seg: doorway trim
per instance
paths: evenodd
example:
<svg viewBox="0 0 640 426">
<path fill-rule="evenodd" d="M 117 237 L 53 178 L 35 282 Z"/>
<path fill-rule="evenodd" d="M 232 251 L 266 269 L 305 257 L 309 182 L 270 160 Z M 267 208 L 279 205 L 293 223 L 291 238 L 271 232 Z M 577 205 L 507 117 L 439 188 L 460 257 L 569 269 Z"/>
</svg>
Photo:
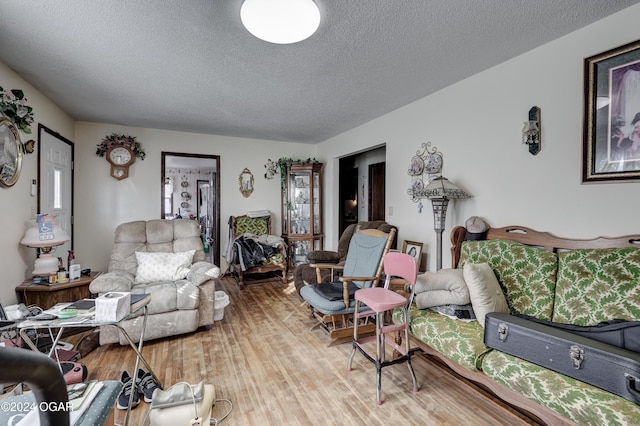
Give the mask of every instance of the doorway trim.
<svg viewBox="0 0 640 426">
<path fill-rule="evenodd" d="M 41 204 L 42 176 L 41 166 L 43 160 L 41 159 L 42 151 L 42 136 L 44 132 L 64 143 L 70 146 L 71 150 L 71 156 L 70 197 L 70 228 L 68 232 L 70 239 L 69 244 L 72 251 L 74 247 L 74 194 L 75 190 L 74 186 L 75 156 L 75 143 L 51 129 L 40 123 L 38 123 L 38 144 L 37 167 L 37 179 L 36 183 L 37 189 L 37 193 L 36 214 L 42 213 L 41 210 Z"/>
<path fill-rule="evenodd" d="M 216 177 L 213 182 L 213 188 L 215 193 L 214 198 L 214 206 L 213 231 L 214 235 L 213 252 L 213 263 L 220 266 L 221 246 L 220 223 L 220 156 L 211 154 L 201 154 L 161 151 L 161 158 L 160 201 L 160 217 L 165 219 L 164 206 L 164 193 L 166 161 L 166 156 L 171 156 L 198 159 L 209 159 L 215 163 Z"/>
</svg>

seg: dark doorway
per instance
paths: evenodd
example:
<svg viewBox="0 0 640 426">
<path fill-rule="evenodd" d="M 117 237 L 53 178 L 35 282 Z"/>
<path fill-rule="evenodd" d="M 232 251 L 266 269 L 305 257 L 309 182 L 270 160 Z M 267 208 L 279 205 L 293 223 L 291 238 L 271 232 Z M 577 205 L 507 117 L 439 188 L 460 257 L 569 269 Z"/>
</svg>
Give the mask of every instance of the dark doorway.
<svg viewBox="0 0 640 426">
<path fill-rule="evenodd" d="M 338 202 L 339 218 L 338 238 L 348 226 L 359 221 L 385 220 L 385 171 L 386 147 L 383 145 L 351 155 L 339 159 L 339 197 Z"/>
<path fill-rule="evenodd" d="M 369 192 L 368 215 L 368 221 L 381 220 L 385 220 L 385 163 L 369 164 Z"/>
<path fill-rule="evenodd" d="M 347 157 L 340 160 L 339 189 L 339 215 L 340 219 L 339 226 L 339 235 L 341 235 L 348 226 L 358 221 L 358 169 L 354 163 L 354 157 Z"/>
</svg>

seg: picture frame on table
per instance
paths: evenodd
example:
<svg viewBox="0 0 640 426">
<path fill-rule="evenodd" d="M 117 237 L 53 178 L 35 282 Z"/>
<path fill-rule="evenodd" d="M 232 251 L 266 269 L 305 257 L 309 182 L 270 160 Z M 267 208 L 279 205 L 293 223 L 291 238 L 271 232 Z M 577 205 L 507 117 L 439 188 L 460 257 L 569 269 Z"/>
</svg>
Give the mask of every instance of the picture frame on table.
<svg viewBox="0 0 640 426">
<path fill-rule="evenodd" d="M 420 263 L 423 246 L 424 243 L 406 240 L 403 242 L 402 253 L 408 254 L 415 259 L 418 266 L 420 266 Z"/>
<path fill-rule="evenodd" d="M 640 180 L 640 40 L 638 40 L 584 59 L 584 82 L 585 86 L 584 101 L 583 161 L 582 183 L 612 182 L 630 180 Z"/>
</svg>

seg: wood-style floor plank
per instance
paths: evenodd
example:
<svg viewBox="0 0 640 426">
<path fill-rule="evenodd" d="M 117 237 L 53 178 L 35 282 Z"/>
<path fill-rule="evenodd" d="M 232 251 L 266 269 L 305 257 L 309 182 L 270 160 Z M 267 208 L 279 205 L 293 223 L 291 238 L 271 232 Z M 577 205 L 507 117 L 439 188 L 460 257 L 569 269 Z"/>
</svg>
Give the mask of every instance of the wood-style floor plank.
<svg viewBox="0 0 640 426">
<path fill-rule="evenodd" d="M 351 347 L 350 343 L 329 347 L 325 330 L 311 328 L 315 323 L 296 292 L 293 283 L 283 284 L 279 281 L 245 286 L 241 291 L 232 279 L 224 278 L 220 287 L 230 296 L 230 303 L 225 309 L 224 318 L 210 329 L 183 336 L 145 342 L 143 353 L 166 388 L 180 381 L 196 383 L 202 380 L 215 385 L 217 398 L 231 399 L 234 408 L 223 424 L 236 425 L 383 425 L 396 424 L 419 425 L 535 425 L 532 421 L 450 372 L 448 368 L 418 356 L 413 361 L 420 389 L 416 394 L 412 390 L 412 384 L 406 363 L 383 368 L 382 387 L 383 405 L 377 406 L 375 400 L 375 367 L 359 353 L 355 355 L 352 372 L 346 369 Z M 131 374 L 135 361 L 135 353 L 128 347 L 113 344 L 97 348 L 81 360 L 88 368 L 90 380 L 119 380 L 121 372 L 127 368 Z M 143 402 L 132 411 L 132 425 L 141 424 L 150 405 Z M 213 409 L 214 417 L 220 418 L 227 410 L 227 404 L 220 402 Z M 116 422 L 122 424 L 124 420 L 124 411 L 116 410 Z M 77 342 L 80 336 L 74 336 L 70 342 Z"/>
</svg>

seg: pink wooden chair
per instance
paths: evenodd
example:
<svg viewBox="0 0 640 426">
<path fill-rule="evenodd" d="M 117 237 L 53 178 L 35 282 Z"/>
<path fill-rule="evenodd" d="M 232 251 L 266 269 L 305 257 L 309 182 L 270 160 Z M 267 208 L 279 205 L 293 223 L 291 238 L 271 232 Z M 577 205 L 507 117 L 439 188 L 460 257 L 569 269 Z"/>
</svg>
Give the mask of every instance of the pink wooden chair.
<svg viewBox="0 0 640 426">
<path fill-rule="evenodd" d="M 352 361 L 357 348 L 368 359 L 376 365 L 377 375 L 376 402 L 381 405 L 381 368 L 403 362 L 407 363 L 412 379 L 414 392 L 418 391 L 417 380 L 411 364 L 411 352 L 409 346 L 409 307 L 413 300 L 418 270 L 415 259 L 407 254 L 392 252 L 385 255 L 384 260 L 384 270 L 386 277 L 384 287 L 376 287 L 357 290 L 354 297 L 356 303 L 355 310 L 358 318 L 376 315 L 376 335 L 362 338 L 358 337 L 358 320 L 354 321 L 354 333 L 353 348 L 348 361 L 348 369 L 351 370 Z M 411 284 L 411 294 L 408 299 L 389 289 L 391 277 L 401 277 Z M 400 307 L 404 307 L 404 322 L 400 324 L 384 325 L 384 313 Z M 404 330 L 404 348 L 395 343 L 393 335 L 387 338 L 386 334 L 393 333 L 400 330 Z M 387 361 L 385 355 L 385 344 L 389 345 L 400 355 Z M 365 349 L 364 345 L 375 340 L 376 344 L 376 352 L 375 356 L 371 354 Z M 367 305 L 369 309 L 359 313 L 360 303 Z"/>
</svg>

